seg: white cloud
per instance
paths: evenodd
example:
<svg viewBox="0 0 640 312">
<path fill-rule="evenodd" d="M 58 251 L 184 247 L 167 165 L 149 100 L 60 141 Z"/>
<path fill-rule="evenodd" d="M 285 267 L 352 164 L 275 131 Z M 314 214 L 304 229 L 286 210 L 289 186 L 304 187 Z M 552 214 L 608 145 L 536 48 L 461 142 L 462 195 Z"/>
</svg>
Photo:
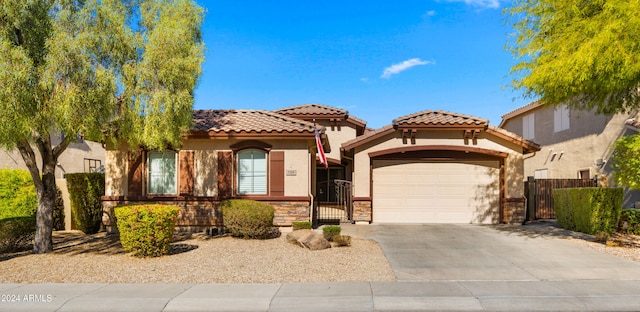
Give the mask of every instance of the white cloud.
<svg viewBox="0 0 640 312">
<path fill-rule="evenodd" d="M 499 8 L 500 6 L 500 0 L 447 0 L 445 1 L 452 2 L 463 2 L 468 5 L 475 6 L 473 7 L 492 8 Z"/>
<path fill-rule="evenodd" d="M 424 17 L 430 17 L 436 15 L 436 11 L 432 10 L 428 10 L 430 11 L 425 12 L 423 16 Z"/>
<path fill-rule="evenodd" d="M 424 61 L 419 58 L 414 58 L 412 59 L 406 60 L 400 63 L 395 64 L 389 67 L 385 68 L 381 76 L 379 77 L 386 79 L 390 78 L 392 75 L 397 74 L 412 67 L 422 65 L 432 64 L 435 62 L 429 61 Z"/>
</svg>

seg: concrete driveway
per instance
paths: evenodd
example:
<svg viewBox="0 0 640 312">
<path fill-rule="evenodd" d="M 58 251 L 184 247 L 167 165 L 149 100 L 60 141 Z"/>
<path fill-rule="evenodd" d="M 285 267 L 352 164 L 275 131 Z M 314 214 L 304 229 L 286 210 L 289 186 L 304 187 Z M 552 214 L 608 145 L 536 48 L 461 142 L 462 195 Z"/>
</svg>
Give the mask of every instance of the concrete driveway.
<svg viewBox="0 0 640 312">
<path fill-rule="evenodd" d="M 371 237 L 379 243 L 385 253 L 398 281 L 557 281 L 580 280 L 640 280 L 640 263 L 634 262 L 591 249 L 568 240 L 546 235 L 530 235 L 523 231 L 511 231 L 491 226 L 465 225 L 368 225 L 367 233 L 359 233 Z"/>
</svg>

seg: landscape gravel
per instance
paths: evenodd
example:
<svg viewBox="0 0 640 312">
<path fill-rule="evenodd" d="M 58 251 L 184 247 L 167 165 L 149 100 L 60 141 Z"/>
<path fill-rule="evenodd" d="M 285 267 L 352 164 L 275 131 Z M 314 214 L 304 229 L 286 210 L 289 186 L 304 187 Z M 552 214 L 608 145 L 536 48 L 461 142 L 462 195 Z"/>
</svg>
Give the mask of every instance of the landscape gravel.
<svg viewBox="0 0 640 312">
<path fill-rule="evenodd" d="M 229 237 L 210 238 L 203 236 L 181 239 L 172 244 L 171 255 L 155 258 L 136 258 L 124 252 L 116 237 L 102 233 L 90 235 L 74 232 L 54 233 L 55 247 L 54 252 L 42 255 L 35 255 L 28 252 L 0 256 L 0 283 L 267 283 L 361 281 L 394 281 L 395 277 L 382 250 L 375 241 L 353 237 L 351 247 L 337 247 L 316 251 L 311 251 L 287 242 L 285 233 L 278 238 L 265 240 L 247 240 Z"/>
</svg>

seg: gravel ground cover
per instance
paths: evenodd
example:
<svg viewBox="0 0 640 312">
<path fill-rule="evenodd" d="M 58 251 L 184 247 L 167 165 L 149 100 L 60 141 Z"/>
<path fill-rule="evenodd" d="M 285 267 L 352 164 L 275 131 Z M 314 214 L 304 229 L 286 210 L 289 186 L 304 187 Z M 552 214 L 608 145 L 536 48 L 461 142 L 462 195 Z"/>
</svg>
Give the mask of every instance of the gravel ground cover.
<svg viewBox="0 0 640 312">
<path fill-rule="evenodd" d="M 382 250 L 376 242 L 353 237 L 351 247 L 338 247 L 312 252 L 286 241 L 286 232 L 278 238 L 266 240 L 246 240 L 229 237 L 202 239 L 206 236 L 186 237 L 182 234 L 172 246 L 170 255 L 156 258 L 137 258 L 124 253 L 117 237 L 99 233 L 91 236 L 76 232 L 54 232 L 54 253 L 35 255 L 28 252 L 0 255 L 0 283 L 274 283 L 336 281 L 394 281 L 395 277 Z"/>
<path fill-rule="evenodd" d="M 626 259 L 634 261 L 640 262 L 640 236 L 617 233 L 613 233 L 606 242 L 601 242 L 597 241 L 595 236 L 583 233 L 570 231 L 560 228 L 555 220 L 540 220 L 523 225 L 497 225 L 491 226 L 498 230 L 509 232 L 513 234 L 522 235 L 533 237 L 543 236 L 548 237 L 554 237 L 560 239 L 565 239 L 577 244 Z"/>
</svg>

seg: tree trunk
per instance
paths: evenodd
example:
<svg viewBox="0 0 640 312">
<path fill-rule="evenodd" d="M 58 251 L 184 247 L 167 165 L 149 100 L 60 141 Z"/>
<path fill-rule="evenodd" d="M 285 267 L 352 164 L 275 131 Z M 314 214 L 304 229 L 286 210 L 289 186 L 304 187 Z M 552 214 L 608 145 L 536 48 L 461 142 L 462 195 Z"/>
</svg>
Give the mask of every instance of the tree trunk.
<svg viewBox="0 0 640 312">
<path fill-rule="evenodd" d="M 34 239 L 33 252 L 37 254 L 52 252 L 53 248 L 52 232 L 53 228 L 53 210 L 55 201 L 56 193 L 55 174 L 52 172 L 42 176 L 42 190 L 37 191 L 38 203 L 38 207 L 36 213 L 36 231 Z"/>
<path fill-rule="evenodd" d="M 50 138 L 48 133 L 44 136 L 36 137 L 35 144 L 40 154 L 42 161 L 42 173 L 38 168 L 34 151 L 29 143 L 25 141 L 18 143 L 17 147 L 20 152 L 31 175 L 35 186 L 38 200 L 38 205 L 36 213 L 36 230 L 33 247 L 33 253 L 39 254 L 51 252 L 53 249 L 52 233 L 53 229 L 53 212 L 57 190 L 55 180 L 55 170 L 57 163 L 57 159 L 71 142 L 65 138 L 57 147 L 52 147 Z"/>
</svg>

